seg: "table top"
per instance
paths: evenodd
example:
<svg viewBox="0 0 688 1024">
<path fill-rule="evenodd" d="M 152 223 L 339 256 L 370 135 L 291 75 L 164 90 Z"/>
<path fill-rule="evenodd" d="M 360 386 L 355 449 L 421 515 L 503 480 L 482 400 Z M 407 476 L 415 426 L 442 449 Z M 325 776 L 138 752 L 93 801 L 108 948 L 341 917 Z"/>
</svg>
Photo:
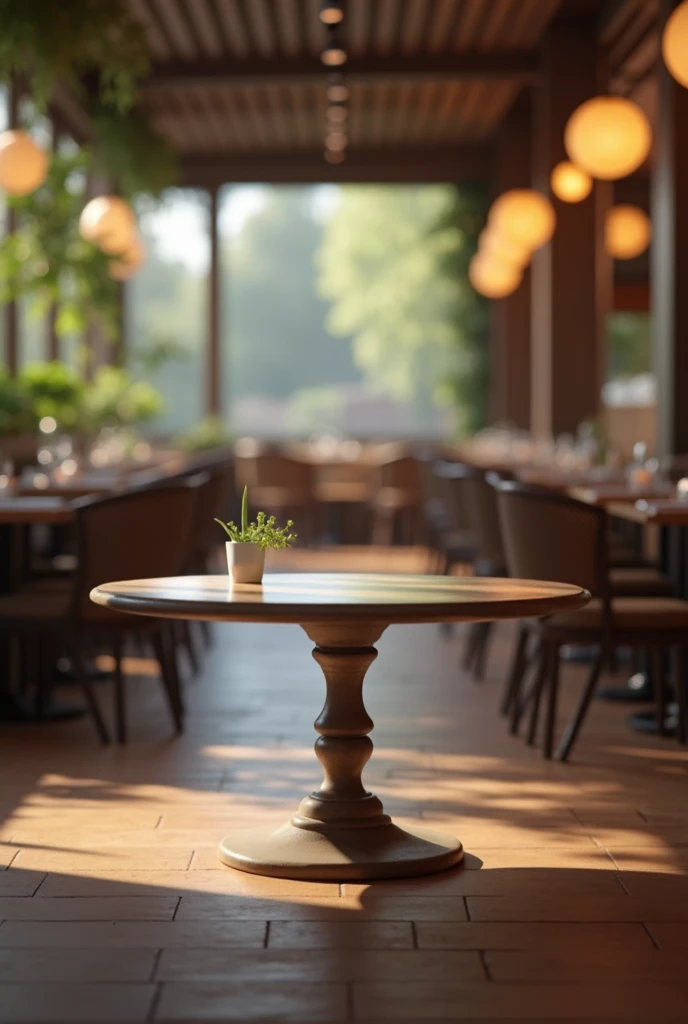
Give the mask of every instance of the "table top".
<svg viewBox="0 0 688 1024">
<path fill-rule="evenodd" d="M 586 605 L 590 595 L 579 587 L 559 583 L 477 577 L 443 577 L 419 575 L 345 574 L 277 574 L 264 577 L 263 585 L 234 585 L 228 576 L 190 576 L 108 583 L 95 588 L 90 595 L 94 602 L 120 611 L 162 617 L 254 622 L 261 621 L 308 623 L 367 620 L 386 624 L 455 621 L 486 621 L 540 616 Z"/>
<path fill-rule="evenodd" d="M 668 498 L 676 491 L 668 484 L 656 484 L 643 488 L 633 488 L 626 483 L 606 483 L 580 487 L 573 487 L 569 489 L 569 493 L 572 497 L 590 504 L 607 506 L 613 503 L 627 503 L 634 504 L 641 499 L 650 501 Z"/>
<path fill-rule="evenodd" d="M 661 526 L 688 526 L 688 502 L 672 499 L 665 499 L 645 500 L 641 499 L 634 504 L 622 503 L 613 503 L 608 506 L 608 511 L 611 515 L 641 524 Z"/>
<path fill-rule="evenodd" d="M 0 498 L 0 524 L 26 524 L 37 523 L 56 524 L 70 522 L 74 517 L 74 512 L 69 502 L 62 498 L 45 496 L 33 497 L 17 496 L 5 498 Z"/>
</svg>

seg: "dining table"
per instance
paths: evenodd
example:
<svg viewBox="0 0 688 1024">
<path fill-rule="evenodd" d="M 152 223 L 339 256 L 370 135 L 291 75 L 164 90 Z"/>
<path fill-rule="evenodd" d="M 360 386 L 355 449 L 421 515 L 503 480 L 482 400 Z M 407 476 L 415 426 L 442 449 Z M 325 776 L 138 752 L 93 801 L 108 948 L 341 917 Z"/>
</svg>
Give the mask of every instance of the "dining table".
<svg viewBox="0 0 688 1024">
<path fill-rule="evenodd" d="M 261 584 L 234 584 L 229 576 L 191 576 L 103 583 L 91 592 L 93 602 L 121 612 L 163 618 L 249 623 L 288 623 L 300 625 L 314 645 L 313 656 L 326 676 L 326 702 L 315 723 L 315 752 L 325 774 L 320 788 L 304 798 L 291 819 L 275 828 L 261 827 L 231 831 L 219 844 L 218 857 L 227 866 L 256 874 L 297 879 L 345 882 L 422 875 L 448 869 L 463 859 L 463 846 L 458 838 L 421 827 L 401 828 L 385 813 L 381 800 L 365 788 L 361 774 L 374 749 L 370 736 L 373 726 L 363 701 L 363 680 L 377 653 L 375 645 L 390 625 L 530 618 L 584 606 L 591 596 L 578 586 L 530 580 L 414 575 L 304 573 L 267 575 Z"/>
</svg>

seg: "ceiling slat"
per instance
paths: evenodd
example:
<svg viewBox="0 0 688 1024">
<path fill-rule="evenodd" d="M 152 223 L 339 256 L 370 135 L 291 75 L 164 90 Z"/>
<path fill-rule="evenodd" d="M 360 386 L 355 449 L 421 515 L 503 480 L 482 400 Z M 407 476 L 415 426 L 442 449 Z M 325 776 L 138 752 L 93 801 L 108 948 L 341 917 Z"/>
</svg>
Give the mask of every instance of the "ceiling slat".
<svg viewBox="0 0 688 1024">
<path fill-rule="evenodd" d="M 277 33 L 281 51 L 292 56 L 297 55 L 301 48 L 301 42 L 299 12 L 296 0 L 275 0 L 275 14 Z"/>
<path fill-rule="evenodd" d="M 320 0 L 301 0 L 305 14 L 306 22 L 306 29 L 308 41 L 308 48 L 310 53 L 317 55 L 321 53 L 325 45 L 326 33 L 325 27 L 319 16 L 320 6 Z"/>
<path fill-rule="evenodd" d="M 366 52 L 370 49 L 369 28 L 369 16 L 371 11 L 369 0 L 349 0 L 345 19 L 346 25 L 346 37 L 349 50 L 353 54 L 361 54 Z"/>
<path fill-rule="evenodd" d="M 448 39 L 451 28 L 458 16 L 459 10 L 456 0 L 439 0 L 433 6 L 433 17 L 426 36 L 426 48 L 433 54 L 447 49 Z"/>
<path fill-rule="evenodd" d="M 309 121 L 308 98 L 308 86 L 304 87 L 292 85 L 285 88 L 288 94 L 293 117 L 293 121 L 295 128 L 296 138 L 301 145 L 308 146 L 312 140 L 312 133 Z"/>
<path fill-rule="evenodd" d="M 238 0 L 214 0 L 215 8 L 219 23 L 223 31 L 225 43 L 231 56 L 238 57 L 246 57 L 250 49 L 246 28 L 241 11 L 238 5 Z"/>
<path fill-rule="evenodd" d="M 251 0 L 243 5 L 255 51 L 262 56 L 267 57 L 274 55 L 276 48 L 272 13 L 265 0 Z"/>
<path fill-rule="evenodd" d="M 517 39 L 519 44 L 528 47 L 534 47 L 540 40 L 544 31 L 559 9 L 561 4 L 561 0 L 520 0 L 522 6 L 518 7 L 519 22 L 514 22 L 513 36 L 510 32 L 507 40 L 505 32 L 503 46 L 512 46 Z"/>
<path fill-rule="evenodd" d="M 374 42 L 376 52 L 386 54 L 392 52 L 399 23 L 399 0 L 380 0 L 375 10 L 376 14 L 374 29 Z"/>
<path fill-rule="evenodd" d="M 478 44 L 481 50 L 488 50 L 499 44 L 505 36 L 509 37 L 514 31 L 513 24 L 515 15 L 518 16 L 518 6 L 523 10 L 526 6 L 523 0 L 492 0 L 489 18 L 483 21 Z"/>
<path fill-rule="evenodd" d="M 159 19 L 163 22 L 178 55 L 185 60 L 192 60 L 198 56 L 198 49 L 190 32 L 188 24 L 182 12 L 177 4 L 176 0 L 148 0 L 157 12 Z"/>
<path fill-rule="evenodd" d="M 406 0 L 401 16 L 400 47 L 402 53 L 416 53 L 420 48 L 430 14 L 430 4 L 433 0 Z"/>
<path fill-rule="evenodd" d="M 222 56 L 223 48 L 217 25 L 216 18 L 208 0 L 195 0 L 193 6 L 189 7 L 189 12 L 194 18 L 196 33 L 205 56 L 212 58 Z"/>
<path fill-rule="evenodd" d="M 457 26 L 454 43 L 454 49 L 459 50 L 470 49 L 475 42 L 480 23 L 485 12 L 485 5 L 484 0 L 462 0 L 460 17 Z"/>
<path fill-rule="evenodd" d="M 229 135 L 227 142 L 228 148 L 248 149 L 249 138 L 247 134 L 244 121 L 237 112 L 233 94 L 225 90 L 210 90 L 217 109 L 223 121 L 227 123 Z"/>
<path fill-rule="evenodd" d="M 266 116 L 270 127 L 273 144 L 277 143 L 287 147 L 292 142 L 293 132 L 290 123 L 289 108 L 284 106 L 283 89 L 266 88 L 261 91 L 265 102 Z"/>
<path fill-rule="evenodd" d="M 166 60 L 172 56 L 171 50 L 157 19 L 144 0 L 129 0 L 129 5 L 133 14 L 145 29 L 147 38 L 153 57 L 158 60 Z"/>
</svg>

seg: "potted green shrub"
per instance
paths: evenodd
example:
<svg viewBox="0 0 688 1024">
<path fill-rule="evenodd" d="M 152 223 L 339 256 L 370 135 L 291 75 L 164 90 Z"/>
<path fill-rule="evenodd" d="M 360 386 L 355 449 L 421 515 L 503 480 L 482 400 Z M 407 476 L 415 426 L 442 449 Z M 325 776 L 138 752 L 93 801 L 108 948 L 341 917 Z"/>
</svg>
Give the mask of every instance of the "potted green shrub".
<svg viewBox="0 0 688 1024">
<path fill-rule="evenodd" d="M 234 582 L 248 584 L 260 584 L 263 576 L 266 549 L 285 549 L 297 539 L 297 535 L 290 532 L 294 522 L 290 520 L 282 527 L 278 527 L 274 516 L 267 517 L 264 512 L 258 512 L 255 522 L 249 522 L 248 513 L 248 488 L 245 487 L 242 495 L 241 518 L 240 528 L 233 522 L 224 523 L 220 518 L 215 520 L 223 528 L 229 539 L 226 544 L 228 570 Z"/>
</svg>

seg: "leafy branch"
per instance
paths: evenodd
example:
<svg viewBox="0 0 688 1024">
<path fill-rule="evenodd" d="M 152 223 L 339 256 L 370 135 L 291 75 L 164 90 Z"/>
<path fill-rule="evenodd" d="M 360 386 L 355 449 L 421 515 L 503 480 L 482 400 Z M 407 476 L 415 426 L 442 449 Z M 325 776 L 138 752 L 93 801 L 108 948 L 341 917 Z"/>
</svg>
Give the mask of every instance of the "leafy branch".
<svg viewBox="0 0 688 1024">
<path fill-rule="evenodd" d="M 245 487 L 242 495 L 241 526 L 237 526 L 233 521 L 226 523 L 219 519 L 214 519 L 223 529 L 231 541 L 235 543 L 248 543 L 257 544 L 262 550 L 273 549 L 282 549 L 288 547 L 297 539 L 297 534 L 290 533 L 291 527 L 295 524 L 289 519 L 284 527 L 277 527 L 275 516 L 266 517 L 265 512 L 259 512 L 255 521 L 249 523 L 248 512 L 248 488 Z"/>
</svg>

